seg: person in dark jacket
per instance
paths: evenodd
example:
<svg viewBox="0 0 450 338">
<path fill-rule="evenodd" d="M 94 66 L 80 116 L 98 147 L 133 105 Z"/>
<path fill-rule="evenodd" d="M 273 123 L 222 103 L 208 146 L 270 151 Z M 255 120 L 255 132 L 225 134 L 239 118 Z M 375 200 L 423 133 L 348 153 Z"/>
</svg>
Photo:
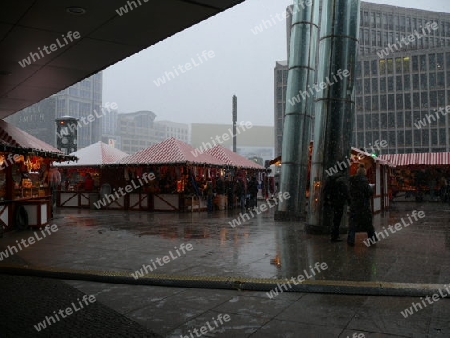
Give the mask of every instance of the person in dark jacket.
<svg viewBox="0 0 450 338">
<path fill-rule="evenodd" d="M 339 230 L 345 206 L 349 199 L 347 180 L 345 173 L 341 171 L 334 175 L 329 177 L 324 189 L 324 194 L 326 203 L 330 206 L 332 210 L 333 220 L 333 224 L 331 230 L 331 242 L 338 242 L 342 240 L 339 237 Z"/>
<path fill-rule="evenodd" d="M 355 236 L 356 232 L 367 232 L 368 237 L 376 241 L 378 240 L 376 236 L 372 222 L 372 212 L 370 203 L 370 199 L 373 193 L 372 189 L 366 176 L 366 171 L 363 164 L 361 164 L 357 171 L 356 175 L 352 176 L 349 181 L 350 203 L 350 207 L 349 230 L 347 240 L 348 245 L 354 246 L 355 242 Z"/>
<path fill-rule="evenodd" d="M 248 192 L 250 196 L 249 205 L 249 209 L 253 208 L 257 206 L 257 201 L 258 187 L 258 183 L 256 179 L 257 178 L 253 176 L 248 185 Z"/>
</svg>

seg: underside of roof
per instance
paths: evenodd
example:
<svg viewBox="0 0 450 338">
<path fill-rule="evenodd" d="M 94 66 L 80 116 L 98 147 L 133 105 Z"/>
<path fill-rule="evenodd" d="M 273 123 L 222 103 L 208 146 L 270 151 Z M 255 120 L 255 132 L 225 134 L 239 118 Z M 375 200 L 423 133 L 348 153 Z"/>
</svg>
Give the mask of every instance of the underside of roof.
<svg viewBox="0 0 450 338">
<path fill-rule="evenodd" d="M 129 0 L 73 0 L 1 0 L 0 10 L 0 118 L 4 118 L 96 73 L 117 62 L 235 5 L 245 0 Z M 85 14 L 77 15 L 72 13 L 83 10 Z"/>
</svg>

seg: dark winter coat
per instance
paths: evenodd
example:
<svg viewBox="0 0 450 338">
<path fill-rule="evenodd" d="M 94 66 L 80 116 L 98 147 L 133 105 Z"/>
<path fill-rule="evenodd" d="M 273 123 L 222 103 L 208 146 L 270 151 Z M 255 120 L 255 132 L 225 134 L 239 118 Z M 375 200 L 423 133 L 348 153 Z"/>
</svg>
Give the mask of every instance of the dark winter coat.
<svg viewBox="0 0 450 338">
<path fill-rule="evenodd" d="M 344 206 L 349 200 L 349 196 L 348 187 L 345 176 L 341 174 L 336 174 L 335 176 L 331 176 L 326 183 L 324 190 L 325 199 L 326 203 L 332 207 L 336 207 L 340 208 Z"/>
<path fill-rule="evenodd" d="M 370 201 L 373 191 L 366 176 L 356 175 L 349 178 L 350 207 L 349 230 L 354 230 L 360 232 L 373 231 L 372 218 L 372 213 Z"/>
</svg>

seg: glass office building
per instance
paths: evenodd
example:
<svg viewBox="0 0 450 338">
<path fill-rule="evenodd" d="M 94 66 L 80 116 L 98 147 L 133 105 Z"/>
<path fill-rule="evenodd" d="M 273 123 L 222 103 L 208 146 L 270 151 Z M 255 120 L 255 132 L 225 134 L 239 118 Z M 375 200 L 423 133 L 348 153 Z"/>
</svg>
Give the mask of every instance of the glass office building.
<svg viewBox="0 0 450 338">
<path fill-rule="evenodd" d="M 450 14 L 361 2 L 360 44 L 356 74 L 356 112 L 352 142 L 354 146 L 369 148 L 377 141 L 387 140 L 388 147 L 382 149 L 381 153 L 438 152 L 450 151 L 449 132 L 449 119 L 445 111 L 450 98 L 450 90 L 446 90 L 450 83 Z M 287 62 L 277 62 L 275 69 L 275 147 L 276 155 L 281 155 L 282 126 L 286 100 Z"/>
</svg>

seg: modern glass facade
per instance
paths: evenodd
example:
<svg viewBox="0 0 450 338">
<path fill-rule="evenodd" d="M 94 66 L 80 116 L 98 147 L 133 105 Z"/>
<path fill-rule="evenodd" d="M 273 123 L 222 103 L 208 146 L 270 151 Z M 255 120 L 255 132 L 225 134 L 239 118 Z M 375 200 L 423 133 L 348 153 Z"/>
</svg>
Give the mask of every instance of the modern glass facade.
<svg viewBox="0 0 450 338">
<path fill-rule="evenodd" d="M 56 126 L 55 119 L 67 115 L 78 118 L 85 117 L 95 113 L 94 110 L 101 115 L 102 95 L 102 73 L 99 72 L 49 97 L 4 119 L 10 123 L 43 141 L 51 145 L 56 146 Z M 78 150 L 93 143 L 100 141 L 101 135 L 101 121 L 96 118 L 93 122 L 82 124 L 78 129 Z"/>
<path fill-rule="evenodd" d="M 445 110 L 450 98 L 450 90 L 446 90 L 450 84 L 450 14 L 361 2 L 361 11 L 359 55 L 356 67 L 356 112 L 352 144 L 357 147 L 369 148 L 378 140 L 387 140 L 388 148 L 382 149 L 381 153 L 439 152 L 450 151 L 449 132 L 449 122 Z M 286 80 L 283 75 L 287 70 L 286 62 L 277 62 L 275 69 L 275 146 L 276 156 L 281 155 L 282 124 L 286 99 L 285 96 Z"/>
</svg>

